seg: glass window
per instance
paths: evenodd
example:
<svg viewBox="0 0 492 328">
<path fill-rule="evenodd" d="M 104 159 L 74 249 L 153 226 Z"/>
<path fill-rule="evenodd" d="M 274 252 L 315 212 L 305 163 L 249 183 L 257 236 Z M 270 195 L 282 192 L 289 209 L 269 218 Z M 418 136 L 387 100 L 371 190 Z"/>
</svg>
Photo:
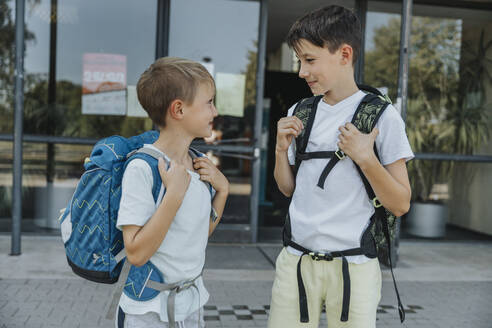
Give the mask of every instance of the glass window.
<svg viewBox="0 0 492 328">
<path fill-rule="evenodd" d="M 83 169 L 84 158 L 90 155 L 92 145 L 55 145 L 52 165 L 54 174 L 49 179 L 48 170 L 48 145 L 43 143 L 23 143 L 22 198 L 22 210 L 23 220 L 22 227 L 23 231 L 48 231 L 53 228 L 58 229 L 58 222 L 59 210 L 66 207 L 74 191 Z M 10 231 L 12 208 L 12 142 L 0 142 L 0 231 Z"/>
<path fill-rule="evenodd" d="M 54 7 L 51 0 L 27 1 L 25 14 L 26 26 L 24 125 L 24 134 L 61 136 L 66 137 L 100 138 L 115 134 L 131 136 L 152 128 L 152 123 L 137 103 L 134 88 L 140 75 L 155 59 L 156 37 L 157 1 L 112 0 L 102 1 L 63 0 L 55 1 Z M 57 218 L 59 209 L 65 207 L 83 170 L 83 159 L 90 154 L 91 146 L 61 144 L 24 143 L 23 156 L 23 231 L 47 228 L 58 228 Z M 13 43 L 15 39 L 14 19 L 15 13 L 14 0 L 0 2 L 0 34 L 5 37 L 0 38 L 0 133 L 12 133 L 13 111 Z M 12 142 L 0 142 L 0 219 L 0 230 L 10 230 L 12 179 Z M 56 15 L 50 14 L 56 7 Z"/>
<path fill-rule="evenodd" d="M 11 0 L 0 1 L 0 35 L 3 37 L 0 37 L 0 134 L 8 133 L 12 133 L 13 125 L 14 75 L 15 61 L 15 50 L 14 46 L 15 38 L 15 2 Z M 32 41 L 32 33 L 26 30 L 26 42 Z"/>
<path fill-rule="evenodd" d="M 3 227 L 6 222 L 11 223 L 10 219 L 12 214 L 12 163 L 13 151 L 12 142 L 0 142 L 0 231 L 5 231 L 7 227 Z"/>
<path fill-rule="evenodd" d="M 135 110 L 133 86 L 137 83 L 139 76 L 154 59 L 156 34 L 156 1 L 147 1 L 143 2 L 128 0 L 91 1 L 71 0 L 58 1 L 56 7 L 56 20 L 50 20 L 50 14 L 52 9 L 50 0 L 42 0 L 34 2 L 28 2 L 26 10 L 26 26 L 29 38 L 26 43 L 25 70 L 26 74 L 25 91 L 25 133 L 32 134 L 96 138 L 114 134 L 133 135 L 152 127 L 149 119 L 134 116 L 142 113 Z"/>
<path fill-rule="evenodd" d="M 399 14 L 375 12 L 367 12 L 365 36 L 364 83 L 373 87 L 380 88 L 388 94 L 394 102 L 397 96 L 399 55 L 400 35 L 400 30 L 401 20 Z"/>
<path fill-rule="evenodd" d="M 221 131 L 223 139 L 251 138 L 254 120 L 256 79 L 256 60 L 259 17 L 259 3 L 254 1 L 212 0 L 208 1 L 196 0 L 171 1 L 171 9 L 169 47 L 169 55 L 186 58 L 204 63 L 215 78 L 217 91 L 216 104 L 220 117 L 216 119 L 216 129 Z"/>
<path fill-rule="evenodd" d="M 491 28 L 492 20 L 482 12 L 459 10 L 442 9 L 439 17 L 421 15 L 425 8 L 416 6 L 412 19 L 410 61 L 408 88 L 407 128 L 414 151 L 431 153 L 490 154 L 492 150 L 488 144 L 488 114 L 492 109 L 489 93 L 492 63 L 486 56 L 492 52 L 492 45 L 487 41 L 492 39 Z M 365 67 L 365 82 L 376 87 L 386 87 L 391 98 L 395 100 L 397 91 L 400 27 L 400 16 L 393 14 L 369 12 L 366 34 Z"/>
<path fill-rule="evenodd" d="M 491 11 L 442 8 L 436 16 L 429 15 L 417 6 L 417 16 L 412 21 L 412 38 L 407 129 L 412 145 L 417 152 L 440 153 L 471 155 L 492 155 L 492 143 L 490 137 L 492 106 L 492 18 Z M 485 196 L 490 194 L 491 174 L 491 164 L 464 163 L 460 162 L 414 161 L 411 168 L 414 173 L 413 186 L 420 200 L 427 201 L 438 198 L 440 189 L 442 198 L 449 198 L 449 223 L 473 230 L 491 234 L 492 230 L 490 219 L 491 207 Z"/>
<path fill-rule="evenodd" d="M 492 11 L 430 6 L 418 4 L 414 6 L 411 30 L 407 117 L 406 121 L 407 131 L 413 150 L 419 153 L 440 153 L 470 155 L 492 155 L 492 141 L 490 137 L 492 106 Z M 489 223 L 491 208 L 485 197 L 490 194 L 491 176 L 491 163 L 484 164 L 429 160 L 413 160 L 408 166 L 413 200 L 428 202 L 448 202 L 450 209 L 449 223 L 481 232 L 492 233 L 492 227 Z M 400 25 L 399 10 L 388 5 L 388 13 L 369 13 L 366 34 L 365 83 L 378 87 L 386 86 L 392 99 L 396 97 Z"/>
<path fill-rule="evenodd" d="M 170 32 L 169 39 L 169 55 L 194 60 L 203 63 L 214 77 L 216 85 L 216 95 L 215 104 L 219 113 L 214 123 L 214 132 L 212 138 L 206 138 L 205 142 L 221 145 L 247 145 L 253 143 L 253 137 L 256 89 L 256 66 L 259 13 L 260 3 L 255 1 L 207 0 L 176 0 L 171 2 Z M 251 160 L 234 157 L 226 152 L 211 152 L 207 154 L 230 180 L 230 194 L 224 214 L 224 223 L 249 223 L 249 199 L 251 188 Z"/>
</svg>

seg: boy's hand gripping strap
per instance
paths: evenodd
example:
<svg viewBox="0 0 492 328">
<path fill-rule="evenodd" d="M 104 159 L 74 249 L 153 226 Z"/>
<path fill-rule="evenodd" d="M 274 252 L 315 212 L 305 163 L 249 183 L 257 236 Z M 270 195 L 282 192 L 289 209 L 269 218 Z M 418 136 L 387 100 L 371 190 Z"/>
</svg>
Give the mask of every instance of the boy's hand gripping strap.
<svg viewBox="0 0 492 328">
<path fill-rule="evenodd" d="M 163 158 L 168 166 L 170 165 L 170 164 L 166 156 L 164 156 L 159 152 L 153 149 L 145 147 L 141 148 L 136 152 L 144 153 L 156 159 L 161 158 Z M 203 154 L 193 148 L 189 147 L 189 154 L 192 159 L 193 159 L 204 156 Z M 211 194 L 212 201 L 215 195 L 215 191 L 212 186 L 208 181 L 205 181 L 201 180 L 204 182 L 208 189 Z M 214 209 L 212 204 L 210 216 L 210 219 L 215 223 L 218 217 L 216 210 Z"/>
</svg>

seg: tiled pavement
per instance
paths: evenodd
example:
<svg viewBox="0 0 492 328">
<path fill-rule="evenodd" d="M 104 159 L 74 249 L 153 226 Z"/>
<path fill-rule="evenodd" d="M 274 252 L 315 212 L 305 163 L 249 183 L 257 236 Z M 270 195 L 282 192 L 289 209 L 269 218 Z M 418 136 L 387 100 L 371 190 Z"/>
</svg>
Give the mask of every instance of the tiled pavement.
<svg viewBox="0 0 492 328">
<path fill-rule="evenodd" d="M 377 317 L 377 327 L 429 327 L 492 328 L 492 243 L 486 242 L 475 243 L 463 242 L 403 242 L 401 246 L 401 260 L 396 272 L 400 292 L 407 311 L 407 318 L 404 324 L 399 324 L 394 291 L 388 270 L 383 270 L 383 291 Z M 86 281 L 73 275 L 65 261 L 59 238 L 23 237 L 23 254 L 18 257 L 7 256 L 11 243 L 9 236 L 0 236 L 0 327 L 86 327 L 91 328 L 112 327 L 112 322 L 105 320 L 105 308 L 112 291 L 112 286 L 98 284 Z M 216 245 L 209 245 L 204 281 L 211 297 L 204 311 L 207 327 L 266 327 L 270 294 L 274 273 L 272 264 L 280 249 L 279 245 Z M 319 327 L 327 327 L 323 314 Z"/>
</svg>

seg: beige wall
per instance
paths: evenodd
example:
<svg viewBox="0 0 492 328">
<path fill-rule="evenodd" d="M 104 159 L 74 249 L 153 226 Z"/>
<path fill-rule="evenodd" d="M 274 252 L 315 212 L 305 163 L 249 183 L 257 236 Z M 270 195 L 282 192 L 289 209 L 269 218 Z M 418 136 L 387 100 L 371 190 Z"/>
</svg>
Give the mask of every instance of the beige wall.
<svg viewBox="0 0 492 328">
<path fill-rule="evenodd" d="M 453 181 L 453 195 L 450 204 L 450 223 L 476 231 L 492 235 L 492 163 L 485 164 L 465 164 L 466 168 L 455 173 Z M 485 32 L 485 45 L 492 39 L 492 22 L 485 24 L 468 23 L 464 20 L 463 25 L 463 40 L 473 41 L 473 45 L 478 43 L 482 28 Z M 485 83 L 486 93 L 486 106 L 488 106 L 489 124 L 491 135 L 488 144 L 484 145 L 476 154 L 492 155 L 492 84 L 487 80 Z M 488 72 L 492 74 L 492 64 L 488 63 L 486 67 Z M 492 58 L 492 48 L 488 48 L 487 58 Z"/>
</svg>

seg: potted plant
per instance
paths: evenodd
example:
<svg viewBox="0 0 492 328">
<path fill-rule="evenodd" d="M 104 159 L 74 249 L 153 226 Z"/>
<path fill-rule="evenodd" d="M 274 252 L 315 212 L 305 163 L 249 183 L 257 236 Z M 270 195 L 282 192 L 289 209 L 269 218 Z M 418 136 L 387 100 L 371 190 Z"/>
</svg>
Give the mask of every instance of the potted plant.
<svg viewBox="0 0 492 328">
<path fill-rule="evenodd" d="M 408 137 L 415 153 L 453 153 L 452 147 L 453 141 L 453 125 L 447 118 L 449 111 L 456 106 L 458 99 L 457 91 L 459 80 L 459 62 L 460 40 L 457 31 L 457 25 L 451 21 L 432 20 L 428 18 L 418 18 L 412 26 L 412 48 L 411 52 L 409 89 L 408 112 L 406 124 Z M 408 167 L 412 193 L 412 204 L 406 219 L 407 232 L 414 235 L 425 237 L 444 237 L 446 223 L 448 218 L 447 195 L 447 185 L 452 164 L 446 161 L 430 160 L 416 160 L 410 162 Z M 427 37 L 432 34 L 432 38 Z"/>
<path fill-rule="evenodd" d="M 406 217 L 406 231 L 411 234 L 422 237 L 441 237 L 445 235 L 445 228 L 448 216 L 446 185 L 450 172 L 451 166 L 449 162 L 434 160 L 417 160 L 409 163 L 408 169 L 412 191 L 412 202 L 410 210 Z M 436 112 L 428 110 L 421 99 L 409 102 L 409 115 L 407 121 L 407 133 L 414 152 L 423 153 L 442 153 L 450 148 L 452 126 L 441 117 L 436 117 Z"/>
</svg>

